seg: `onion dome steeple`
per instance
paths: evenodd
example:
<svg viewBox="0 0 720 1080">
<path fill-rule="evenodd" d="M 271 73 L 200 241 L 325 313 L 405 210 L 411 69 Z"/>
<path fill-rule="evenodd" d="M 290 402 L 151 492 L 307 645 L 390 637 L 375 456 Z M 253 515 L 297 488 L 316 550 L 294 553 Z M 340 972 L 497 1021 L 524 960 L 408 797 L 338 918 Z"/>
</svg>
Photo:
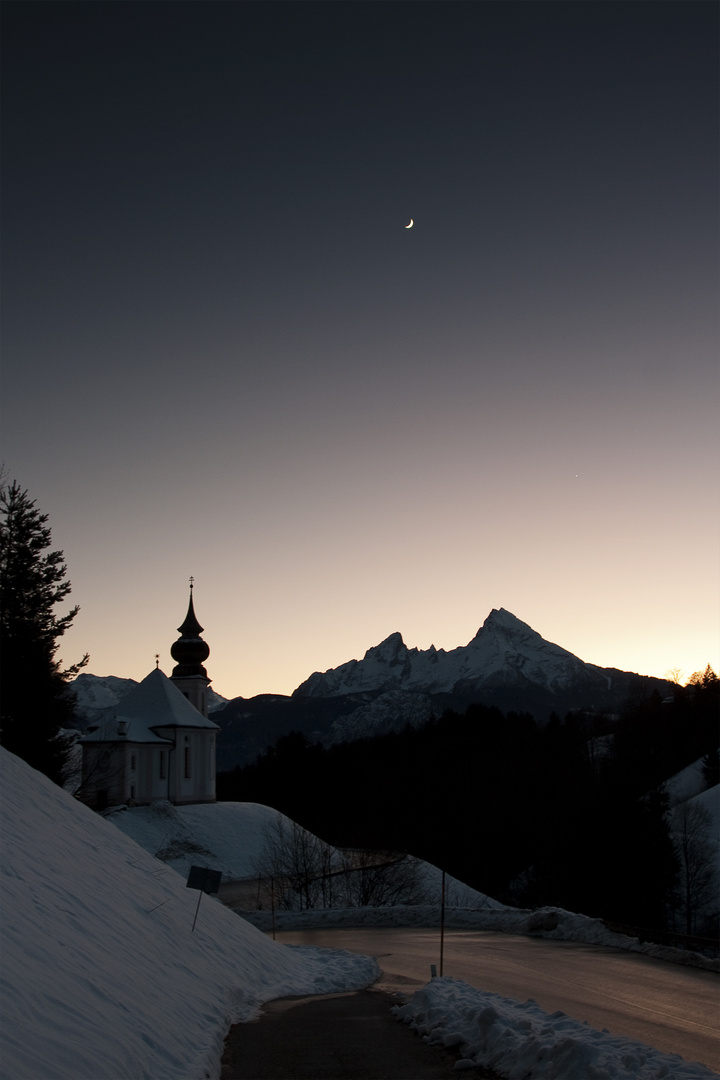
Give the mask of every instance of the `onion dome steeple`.
<svg viewBox="0 0 720 1080">
<path fill-rule="evenodd" d="M 202 663 L 208 658 L 210 651 L 209 646 L 200 636 L 203 630 L 194 612 L 193 599 L 193 579 L 190 578 L 190 595 L 188 611 L 185 620 L 177 630 L 182 636 L 171 646 L 171 656 L 178 662 L 172 673 L 173 678 L 182 677 L 202 676 L 207 677 L 207 672 Z"/>
<path fill-rule="evenodd" d="M 203 663 L 209 656 L 210 648 L 200 635 L 203 630 L 194 612 L 193 597 L 193 578 L 190 577 L 190 594 L 188 610 L 184 621 L 178 630 L 181 636 L 171 645 L 171 655 L 176 662 L 171 679 L 198 710 L 207 718 L 207 687 L 210 681 Z"/>
</svg>

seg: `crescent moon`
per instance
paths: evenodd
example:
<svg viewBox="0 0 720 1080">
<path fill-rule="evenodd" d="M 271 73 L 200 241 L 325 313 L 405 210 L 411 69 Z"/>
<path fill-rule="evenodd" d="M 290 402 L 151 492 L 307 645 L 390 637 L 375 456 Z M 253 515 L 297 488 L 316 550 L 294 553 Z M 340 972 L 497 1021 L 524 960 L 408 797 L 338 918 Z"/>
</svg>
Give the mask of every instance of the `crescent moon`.
<svg viewBox="0 0 720 1080">
<path fill-rule="evenodd" d="M 412 228 L 414 224 L 414 220 L 411 218 L 408 225 L 405 226 L 406 229 Z"/>
</svg>

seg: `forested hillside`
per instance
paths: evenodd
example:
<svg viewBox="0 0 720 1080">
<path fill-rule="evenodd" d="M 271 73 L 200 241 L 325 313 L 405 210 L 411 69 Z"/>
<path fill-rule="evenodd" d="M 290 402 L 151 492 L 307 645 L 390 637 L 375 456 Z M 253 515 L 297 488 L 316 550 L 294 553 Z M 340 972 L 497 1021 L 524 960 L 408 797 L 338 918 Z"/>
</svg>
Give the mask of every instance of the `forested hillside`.
<svg viewBox="0 0 720 1080">
<path fill-rule="evenodd" d="M 297 733 L 285 737 L 254 765 L 218 776 L 218 798 L 262 802 L 278 808 L 332 844 L 407 851 L 438 865 L 472 886 L 504 901 L 522 905 L 550 904 L 640 926 L 663 927 L 674 908 L 678 866 L 664 814 L 668 806 L 662 783 L 694 760 L 707 757 L 708 784 L 717 782 L 718 679 L 709 668 L 664 703 L 658 695 L 629 703 L 620 718 L 568 714 L 541 727 L 528 715 L 508 714 L 477 704 L 461 714 L 449 712 L 421 728 L 322 749 Z"/>
</svg>

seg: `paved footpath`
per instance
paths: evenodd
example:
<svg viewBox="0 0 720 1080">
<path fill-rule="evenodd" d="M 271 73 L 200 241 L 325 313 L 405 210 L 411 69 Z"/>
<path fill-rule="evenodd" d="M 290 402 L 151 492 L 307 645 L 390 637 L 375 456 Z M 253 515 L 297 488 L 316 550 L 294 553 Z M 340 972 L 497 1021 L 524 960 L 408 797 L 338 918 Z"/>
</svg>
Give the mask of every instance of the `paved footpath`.
<svg viewBox="0 0 720 1080">
<path fill-rule="evenodd" d="M 429 1046 L 407 1025 L 396 1020 L 389 1011 L 400 999 L 395 995 L 374 988 L 356 992 L 308 997 L 279 999 L 263 1006 L 261 1015 L 256 1021 L 234 1025 L 227 1036 L 222 1063 L 221 1080 L 449 1080 L 460 1075 L 454 1066 L 459 1054 L 439 1047 Z M 493 1078 L 496 1074 L 474 1067 L 464 1073 L 475 1080 Z"/>
</svg>

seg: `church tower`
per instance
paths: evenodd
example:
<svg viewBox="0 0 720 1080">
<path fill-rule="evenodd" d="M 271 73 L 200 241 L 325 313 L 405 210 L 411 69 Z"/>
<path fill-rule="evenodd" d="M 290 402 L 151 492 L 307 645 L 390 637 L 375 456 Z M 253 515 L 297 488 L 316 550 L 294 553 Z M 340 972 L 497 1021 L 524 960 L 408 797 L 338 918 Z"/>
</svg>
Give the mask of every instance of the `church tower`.
<svg viewBox="0 0 720 1080">
<path fill-rule="evenodd" d="M 200 636 L 203 630 L 195 615 L 193 604 L 193 578 L 190 577 L 190 595 L 188 611 L 184 621 L 178 629 L 181 636 L 171 647 L 171 655 L 176 662 L 171 675 L 171 680 L 196 709 L 208 719 L 208 698 L 207 689 L 211 681 L 203 664 L 210 652 L 209 646 Z"/>
</svg>

